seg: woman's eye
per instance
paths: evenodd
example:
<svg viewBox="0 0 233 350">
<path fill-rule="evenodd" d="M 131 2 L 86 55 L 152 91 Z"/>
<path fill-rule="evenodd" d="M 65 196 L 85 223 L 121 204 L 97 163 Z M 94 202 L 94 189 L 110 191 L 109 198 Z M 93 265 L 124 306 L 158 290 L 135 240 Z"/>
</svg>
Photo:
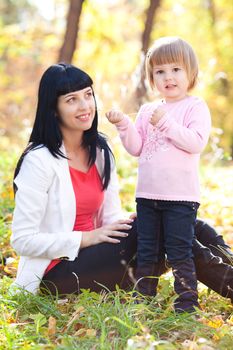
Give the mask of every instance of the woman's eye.
<svg viewBox="0 0 233 350">
<path fill-rule="evenodd" d="M 74 99 L 76 98 L 72 97 L 68 99 L 67 102 L 68 103 L 72 103 L 76 100 Z"/>
<path fill-rule="evenodd" d="M 93 96 L 93 95 L 92 91 L 90 91 L 86 93 L 86 96 L 89 98 Z"/>
</svg>

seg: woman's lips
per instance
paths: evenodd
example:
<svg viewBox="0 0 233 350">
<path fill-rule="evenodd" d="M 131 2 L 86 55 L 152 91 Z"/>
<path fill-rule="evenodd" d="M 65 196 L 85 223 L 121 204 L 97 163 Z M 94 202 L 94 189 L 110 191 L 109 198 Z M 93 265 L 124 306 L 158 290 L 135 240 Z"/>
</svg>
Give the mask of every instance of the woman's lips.
<svg viewBox="0 0 233 350">
<path fill-rule="evenodd" d="M 90 114 L 82 114 L 84 115 L 77 116 L 76 119 L 79 119 L 81 121 L 88 121 L 90 118 Z"/>
</svg>

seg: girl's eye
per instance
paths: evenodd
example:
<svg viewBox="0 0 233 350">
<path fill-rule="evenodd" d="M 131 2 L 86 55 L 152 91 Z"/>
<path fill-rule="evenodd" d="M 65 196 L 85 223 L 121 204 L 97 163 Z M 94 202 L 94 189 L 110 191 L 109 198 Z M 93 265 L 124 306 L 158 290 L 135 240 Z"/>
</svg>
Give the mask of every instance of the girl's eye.
<svg viewBox="0 0 233 350">
<path fill-rule="evenodd" d="M 177 72 L 181 69 L 179 67 L 175 67 L 174 70 L 176 72 Z"/>
<path fill-rule="evenodd" d="M 155 74 L 159 74 L 158 75 L 163 73 L 163 70 L 159 70 L 155 72 Z"/>
</svg>

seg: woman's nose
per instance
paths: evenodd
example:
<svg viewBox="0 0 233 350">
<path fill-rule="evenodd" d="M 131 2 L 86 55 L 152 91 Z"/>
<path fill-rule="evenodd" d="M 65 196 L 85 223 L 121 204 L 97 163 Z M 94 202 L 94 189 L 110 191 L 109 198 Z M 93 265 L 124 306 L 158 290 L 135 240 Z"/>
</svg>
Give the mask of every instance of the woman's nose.
<svg viewBox="0 0 233 350">
<path fill-rule="evenodd" d="M 88 104 L 86 100 L 84 99 L 80 99 L 78 105 L 78 109 L 84 110 L 88 108 Z"/>
</svg>

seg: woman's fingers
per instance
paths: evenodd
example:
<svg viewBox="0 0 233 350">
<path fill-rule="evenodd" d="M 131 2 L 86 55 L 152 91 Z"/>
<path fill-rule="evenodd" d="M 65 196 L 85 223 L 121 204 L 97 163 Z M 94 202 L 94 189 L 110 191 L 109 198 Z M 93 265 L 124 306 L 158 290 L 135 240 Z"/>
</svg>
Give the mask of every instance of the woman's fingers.
<svg viewBox="0 0 233 350">
<path fill-rule="evenodd" d="M 122 219 L 115 222 L 113 225 L 116 224 L 132 224 L 132 223 L 134 220 L 130 218 L 125 218 L 127 219 Z"/>
<path fill-rule="evenodd" d="M 108 236 L 105 236 L 105 238 L 103 242 L 109 243 L 113 243 L 116 244 L 120 243 L 120 240 L 115 238 L 112 238 Z"/>
<path fill-rule="evenodd" d="M 137 219 L 137 213 L 133 212 L 135 213 L 131 213 L 129 217 L 129 219 L 134 220 L 136 217 Z"/>
</svg>

